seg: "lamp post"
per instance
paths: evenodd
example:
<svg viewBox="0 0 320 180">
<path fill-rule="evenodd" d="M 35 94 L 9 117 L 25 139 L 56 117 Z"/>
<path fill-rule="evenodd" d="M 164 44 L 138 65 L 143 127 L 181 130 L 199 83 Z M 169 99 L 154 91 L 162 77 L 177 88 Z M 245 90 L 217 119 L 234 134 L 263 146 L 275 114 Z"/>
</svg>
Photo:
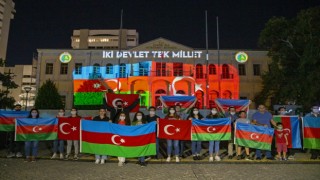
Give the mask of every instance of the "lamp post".
<svg viewBox="0 0 320 180">
<path fill-rule="evenodd" d="M 27 110 L 28 100 L 28 94 L 31 90 L 31 87 L 24 87 L 24 89 L 27 95 L 26 96 L 26 103 L 25 110 Z"/>
</svg>

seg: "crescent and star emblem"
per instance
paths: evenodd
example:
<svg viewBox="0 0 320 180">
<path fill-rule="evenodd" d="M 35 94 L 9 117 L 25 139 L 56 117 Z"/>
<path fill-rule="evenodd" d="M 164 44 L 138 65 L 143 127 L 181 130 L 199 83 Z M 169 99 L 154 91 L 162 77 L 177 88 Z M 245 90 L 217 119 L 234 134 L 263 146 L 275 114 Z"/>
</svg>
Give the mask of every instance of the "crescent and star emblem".
<svg viewBox="0 0 320 180">
<path fill-rule="evenodd" d="M 259 137 L 256 133 L 252 133 L 250 136 L 251 139 L 255 140 L 259 139 Z"/>
<path fill-rule="evenodd" d="M 38 126 L 34 126 L 36 127 L 33 127 L 32 131 L 34 132 L 38 132 L 42 130 L 42 128 Z"/>
<path fill-rule="evenodd" d="M 170 135 L 172 135 L 178 132 L 180 132 L 180 128 L 177 128 L 176 129 L 174 125 L 169 124 L 165 126 L 164 129 L 165 134 Z M 174 127 L 175 128 L 175 131 L 176 132 L 170 132 L 168 131 L 169 127 Z"/>
<path fill-rule="evenodd" d="M 111 138 L 112 143 L 116 145 L 119 145 L 125 143 L 125 140 L 118 135 L 113 135 Z M 116 138 L 119 139 L 117 137 L 121 138 L 120 139 L 120 141 L 118 142 L 116 142 Z"/>
<path fill-rule="evenodd" d="M 216 130 L 217 129 L 211 126 L 210 126 L 208 127 L 207 128 L 207 132 L 211 133 L 209 132 L 215 132 Z"/>
</svg>

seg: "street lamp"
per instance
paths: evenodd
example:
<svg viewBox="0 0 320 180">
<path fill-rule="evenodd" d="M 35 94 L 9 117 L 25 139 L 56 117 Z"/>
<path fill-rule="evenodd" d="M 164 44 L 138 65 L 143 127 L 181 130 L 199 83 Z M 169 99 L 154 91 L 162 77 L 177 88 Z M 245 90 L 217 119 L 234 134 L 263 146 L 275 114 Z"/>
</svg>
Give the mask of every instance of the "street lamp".
<svg viewBox="0 0 320 180">
<path fill-rule="evenodd" d="M 26 103 L 25 110 L 27 110 L 28 100 L 28 94 L 31 90 L 31 87 L 24 87 L 25 92 L 27 93 L 26 98 Z"/>
</svg>

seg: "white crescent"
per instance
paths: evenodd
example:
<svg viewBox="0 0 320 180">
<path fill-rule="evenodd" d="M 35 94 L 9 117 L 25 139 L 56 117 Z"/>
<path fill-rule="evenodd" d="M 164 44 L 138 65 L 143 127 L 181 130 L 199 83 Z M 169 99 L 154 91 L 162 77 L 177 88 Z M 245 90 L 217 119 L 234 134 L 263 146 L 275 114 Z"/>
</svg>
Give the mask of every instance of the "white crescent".
<svg viewBox="0 0 320 180">
<path fill-rule="evenodd" d="M 175 83 L 183 79 L 189 79 L 194 82 L 195 82 L 194 78 L 187 76 L 183 76 L 181 77 L 174 77 L 176 78 L 172 81 L 172 85 L 173 95 L 177 95 L 176 92 L 177 92 L 175 87 Z"/>
<path fill-rule="evenodd" d="M 38 131 L 35 129 L 39 126 L 35 126 L 35 128 L 34 126 L 32 130 L 34 131 L 32 132 L 39 132 L 39 128 Z"/>
<path fill-rule="evenodd" d="M 60 132 L 62 132 L 64 134 L 68 134 L 71 132 L 65 132 L 63 129 L 64 125 L 68 124 L 69 125 L 71 124 L 67 123 L 61 123 L 59 127 Z"/>
<path fill-rule="evenodd" d="M 116 143 L 115 140 L 116 137 L 121 137 L 118 135 L 113 135 L 111 138 L 112 143 L 116 145 L 119 145 L 121 143 Z"/>
<path fill-rule="evenodd" d="M 288 128 L 286 128 L 282 130 L 287 131 L 288 131 L 289 135 L 291 132 L 292 131 Z"/>
<path fill-rule="evenodd" d="M 117 85 L 118 81 L 117 79 L 110 79 L 105 82 L 111 81 L 116 83 Z M 117 86 L 116 88 L 112 90 L 115 92 L 118 90 L 118 87 Z M 119 80 L 119 89 L 121 89 L 121 83 Z"/>
<path fill-rule="evenodd" d="M 113 107 L 117 107 L 117 105 L 115 104 L 117 100 L 119 100 L 124 101 L 120 98 L 115 98 L 112 102 Z"/>
<path fill-rule="evenodd" d="M 256 138 L 252 136 L 256 136 L 255 132 L 254 134 L 253 132 L 250 136 L 251 139 L 256 139 Z"/>
<path fill-rule="evenodd" d="M 166 125 L 164 128 L 164 132 L 168 135 L 173 135 L 175 133 L 169 133 L 168 130 L 169 127 L 175 127 L 173 125 L 169 124 L 170 125 Z"/>
<path fill-rule="evenodd" d="M 212 126 L 210 126 L 207 128 L 207 132 L 210 132 L 208 133 L 213 132 L 216 130 L 213 128 L 212 127 Z M 212 131 L 209 129 L 212 128 Z"/>
</svg>

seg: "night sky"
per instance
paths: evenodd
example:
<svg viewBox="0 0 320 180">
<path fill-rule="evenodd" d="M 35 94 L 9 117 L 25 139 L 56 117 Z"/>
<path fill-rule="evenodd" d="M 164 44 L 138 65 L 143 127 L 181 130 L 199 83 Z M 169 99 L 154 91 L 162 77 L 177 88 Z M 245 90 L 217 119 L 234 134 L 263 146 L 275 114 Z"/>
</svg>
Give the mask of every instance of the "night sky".
<svg viewBox="0 0 320 180">
<path fill-rule="evenodd" d="M 63 48 L 71 48 L 71 38 L 73 29 L 119 29 L 120 25 L 120 13 L 122 8 L 124 12 L 123 17 L 123 28 L 130 29 L 137 29 L 140 37 L 140 44 L 161 37 L 171 40 L 190 47 L 196 48 L 205 49 L 205 9 L 208 13 L 209 50 L 217 48 L 216 37 L 216 16 L 219 16 L 220 45 L 220 49 L 259 49 L 257 42 L 260 33 L 268 19 L 274 16 L 282 16 L 293 19 L 300 10 L 320 5 L 319 0 L 156 0 L 83 0 L 13 0 L 16 4 L 16 12 L 15 17 L 11 22 L 7 56 L 8 65 L 21 64 L 31 64 L 32 58 L 37 48 L 50 48 L 54 49 Z"/>
</svg>

